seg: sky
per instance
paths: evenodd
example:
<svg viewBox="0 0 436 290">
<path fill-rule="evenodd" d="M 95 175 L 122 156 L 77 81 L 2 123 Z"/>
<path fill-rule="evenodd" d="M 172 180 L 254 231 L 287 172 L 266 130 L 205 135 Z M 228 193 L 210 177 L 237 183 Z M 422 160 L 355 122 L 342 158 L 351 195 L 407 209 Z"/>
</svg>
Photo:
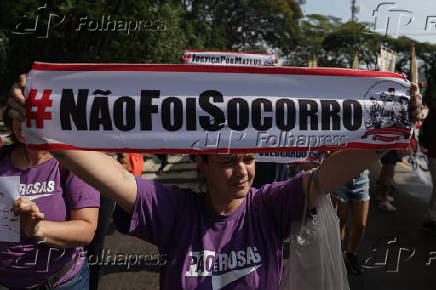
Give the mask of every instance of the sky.
<svg viewBox="0 0 436 290">
<path fill-rule="evenodd" d="M 389 0 L 385 1 L 381 0 L 357 0 L 356 3 L 360 10 L 357 15 L 358 21 L 372 23 L 367 27 L 372 30 L 382 34 L 387 34 L 392 37 L 406 36 L 421 42 L 436 43 L 436 0 Z M 306 0 L 306 4 L 302 4 L 303 14 L 317 14 L 330 15 L 341 18 L 343 22 L 351 20 L 351 0 Z M 376 11 L 374 16 L 372 14 Z"/>
</svg>

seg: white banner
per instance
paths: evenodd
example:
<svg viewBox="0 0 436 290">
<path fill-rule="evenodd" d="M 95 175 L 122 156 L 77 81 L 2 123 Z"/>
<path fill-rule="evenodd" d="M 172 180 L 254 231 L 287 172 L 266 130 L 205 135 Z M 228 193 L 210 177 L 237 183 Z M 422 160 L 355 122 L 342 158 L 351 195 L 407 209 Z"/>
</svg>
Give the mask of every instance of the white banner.
<svg viewBox="0 0 436 290">
<path fill-rule="evenodd" d="M 380 71 L 389 71 L 393 72 L 395 71 L 396 63 L 396 59 L 397 55 L 393 50 L 383 46 L 381 46 L 380 50 L 380 54 L 378 54 L 377 61 L 378 66 Z"/>
<path fill-rule="evenodd" d="M 194 50 L 186 49 L 182 58 L 185 64 L 215 65 L 223 65 L 230 66 L 228 65 L 239 66 L 272 66 L 277 65 L 278 61 L 277 55 L 274 53 L 256 53 L 234 52 L 206 51 Z"/>
<path fill-rule="evenodd" d="M 340 69 L 316 69 L 285 67 L 235 67 L 176 65 L 86 64 L 55 64 L 35 63 L 27 79 L 27 120 L 24 131 L 28 142 L 33 148 L 55 150 L 80 148 L 94 150 L 128 152 L 179 153 L 228 153 L 332 150 L 349 148 L 362 149 L 405 149 L 409 142 L 411 126 L 408 120 L 409 82 L 397 74 L 386 72 L 376 72 Z"/>
</svg>

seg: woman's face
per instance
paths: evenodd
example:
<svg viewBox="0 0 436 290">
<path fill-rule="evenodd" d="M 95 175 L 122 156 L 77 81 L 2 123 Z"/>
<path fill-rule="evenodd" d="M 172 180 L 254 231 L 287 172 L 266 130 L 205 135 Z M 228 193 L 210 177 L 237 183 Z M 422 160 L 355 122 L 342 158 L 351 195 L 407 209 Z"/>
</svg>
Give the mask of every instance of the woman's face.
<svg viewBox="0 0 436 290">
<path fill-rule="evenodd" d="M 13 131 L 16 138 L 20 143 L 25 144 L 26 144 L 26 139 L 22 131 L 21 122 L 15 121 L 13 121 L 12 126 Z M 28 152 L 32 160 L 37 160 L 41 159 L 43 155 L 47 153 L 47 151 L 37 150 L 28 150 Z"/>
<path fill-rule="evenodd" d="M 220 199 L 224 198 L 230 201 L 234 199 L 242 198 L 246 196 L 253 182 L 255 171 L 255 154 L 219 154 L 215 155 L 208 155 L 208 160 L 203 160 L 201 157 L 197 159 L 200 170 L 205 176 L 208 189 L 208 194 L 217 195 Z"/>
</svg>

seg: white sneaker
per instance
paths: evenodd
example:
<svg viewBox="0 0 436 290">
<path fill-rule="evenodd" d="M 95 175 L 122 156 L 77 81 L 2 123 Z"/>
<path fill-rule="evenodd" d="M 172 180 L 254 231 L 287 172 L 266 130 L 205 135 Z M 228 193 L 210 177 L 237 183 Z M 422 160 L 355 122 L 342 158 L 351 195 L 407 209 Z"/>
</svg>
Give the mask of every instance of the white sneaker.
<svg viewBox="0 0 436 290">
<path fill-rule="evenodd" d="M 392 205 L 389 201 L 383 201 L 385 202 L 380 202 L 377 207 L 382 210 L 390 212 L 394 212 L 398 209 Z"/>
</svg>

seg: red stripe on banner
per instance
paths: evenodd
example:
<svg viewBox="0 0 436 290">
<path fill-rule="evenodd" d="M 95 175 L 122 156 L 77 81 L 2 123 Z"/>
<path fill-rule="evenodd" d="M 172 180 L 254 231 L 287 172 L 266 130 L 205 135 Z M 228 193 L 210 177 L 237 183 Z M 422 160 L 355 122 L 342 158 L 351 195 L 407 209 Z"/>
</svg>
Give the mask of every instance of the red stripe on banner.
<svg viewBox="0 0 436 290">
<path fill-rule="evenodd" d="M 370 150 L 397 150 L 406 149 L 410 143 L 384 144 L 373 144 L 353 142 L 354 143 L 349 143 L 345 146 L 334 146 L 304 147 L 292 148 L 286 147 L 264 148 L 240 148 L 230 149 L 224 148 L 203 150 L 191 149 L 167 149 L 163 148 L 159 149 L 142 149 L 120 148 L 81 148 L 70 145 L 57 143 L 55 144 L 29 144 L 27 145 L 30 149 L 52 151 L 72 150 L 95 151 L 118 152 L 130 153 L 128 152 L 139 153 L 175 154 L 227 154 L 225 153 L 234 154 L 252 153 L 271 152 L 281 152 L 304 151 L 328 151 L 349 149 Z"/>
<path fill-rule="evenodd" d="M 185 49 L 185 52 L 197 52 L 212 53 L 216 53 L 233 54 L 247 54 L 264 55 L 275 55 L 275 53 L 269 53 L 251 52 L 241 52 L 223 51 L 213 51 L 201 50 L 189 49 Z"/>
<path fill-rule="evenodd" d="M 49 71 L 148 71 L 171 72 L 200 72 L 223 73 L 241 73 L 264 74 L 314 75 L 325 76 L 363 77 L 387 77 L 405 79 L 407 78 L 403 75 L 398 74 L 391 72 L 354 70 L 350 69 L 326 68 L 285 67 L 261 66 L 228 66 L 206 65 L 169 64 L 158 65 L 154 64 L 88 64 L 59 64 L 35 62 L 32 67 L 32 70 Z"/>
</svg>

